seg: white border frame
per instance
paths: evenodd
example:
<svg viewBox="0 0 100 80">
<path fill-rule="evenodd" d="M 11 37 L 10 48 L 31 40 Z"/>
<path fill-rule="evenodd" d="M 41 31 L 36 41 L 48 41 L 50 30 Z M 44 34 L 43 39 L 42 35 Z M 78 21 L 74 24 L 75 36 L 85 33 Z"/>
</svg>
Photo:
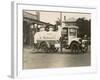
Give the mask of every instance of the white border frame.
<svg viewBox="0 0 100 80">
<path fill-rule="evenodd" d="M 20 77 L 18 78 L 22 77 L 26 78 L 31 77 L 40 77 L 59 75 L 57 76 L 71 74 L 88 73 L 96 72 L 97 70 L 96 65 L 97 67 L 96 60 L 96 54 L 97 56 L 95 49 L 96 44 L 95 46 L 96 41 L 93 39 L 95 36 L 94 30 L 97 30 L 95 29 L 96 27 L 96 8 L 92 8 L 80 7 L 62 6 L 48 5 L 42 5 L 32 4 L 22 3 L 12 2 L 12 57 L 11 55 L 12 60 L 11 75 L 13 78 Z M 24 70 L 22 68 L 22 51 L 23 53 L 22 48 L 23 48 L 22 43 L 22 37 L 23 33 L 22 31 L 23 29 L 22 24 L 23 26 L 22 20 L 23 22 L 23 17 L 22 13 L 23 9 L 32 10 L 39 10 L 56 11 L 77 12 L 91 13 L 91 38 L 92 42 L 91 49 L 92 47 L 91 52 L 91 66 L 82 67 L 78 67 L 64 68 L 60 68 L 40 69 Z"/>
</svg>

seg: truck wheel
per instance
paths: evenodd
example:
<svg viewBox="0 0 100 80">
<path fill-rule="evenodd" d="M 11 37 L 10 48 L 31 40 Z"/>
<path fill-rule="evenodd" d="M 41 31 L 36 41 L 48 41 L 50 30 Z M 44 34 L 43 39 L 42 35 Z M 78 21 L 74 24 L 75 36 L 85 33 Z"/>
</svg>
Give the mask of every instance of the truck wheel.
<svg viewBox="0 0 100 80">
<path fill-rule="evenodd" d="M 48 52 L 48 47 L 46 43 L 47 42 L 43 42 L 40 44 L 40 47 L 44 52 Z"/>
<path fill-rule="evenodd" d="M 71 44 L 71 52 L 74 53 L 79 53 L 80 51 L 80 45 L 78 43 L 74 42 Z"/>
<path fill-rule="evenodd" d="M 88 46 L 83 47 L 85 48 L 81 48 L 81 50 L 84 54 L 85 53 L 88 51 Z"/>
</svg>

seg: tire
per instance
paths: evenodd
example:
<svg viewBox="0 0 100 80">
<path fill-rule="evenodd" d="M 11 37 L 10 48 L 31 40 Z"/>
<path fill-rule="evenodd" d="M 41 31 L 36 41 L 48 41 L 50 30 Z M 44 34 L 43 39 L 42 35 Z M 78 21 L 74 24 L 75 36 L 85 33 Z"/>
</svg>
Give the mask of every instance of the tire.
<svg viewBox="0 0 100 80">
<path fill-rule="evenodd" d="M 79 53 L 80 51 L 80 47 L 79 43 L 75 42 L 74 41 L 71 45 L 71 52 L 74 53 Z"/>
<path fill-rule="evenodd" d="M 46 42 L 41 42 L 40 47 L 41 48 L 43 52 L 48 52 L 48 50 L 49 50 L 47 45 Z"/>
<path fill-rule="evenodd" d="M 88 46 L 83 47 L 85 48 L 81 48 L 81 50 L 84 54 L 85 53 L 88 51 Z"/>
</svg>

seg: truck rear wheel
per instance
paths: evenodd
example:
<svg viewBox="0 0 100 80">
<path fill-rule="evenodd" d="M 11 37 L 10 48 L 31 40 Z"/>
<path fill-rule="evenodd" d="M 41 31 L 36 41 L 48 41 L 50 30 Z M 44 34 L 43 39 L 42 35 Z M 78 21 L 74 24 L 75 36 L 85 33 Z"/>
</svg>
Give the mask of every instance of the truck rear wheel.
<svg viewBox="0 0 100 80">
<path fill-rule="evenodd" d="M 42 50 L 42 51 L 47 52 L 49 51 L 47 50 L 49 50 L 47 45 L 46 42 L 41 42 L 40 47 Z"/>
<path fill-rule="evenodd" d="M 79 53 L 80 51 L 80 47 L 79 43 L 73 42 L 71 45 L 71 52 L 74 53 Z"/>
</svg>

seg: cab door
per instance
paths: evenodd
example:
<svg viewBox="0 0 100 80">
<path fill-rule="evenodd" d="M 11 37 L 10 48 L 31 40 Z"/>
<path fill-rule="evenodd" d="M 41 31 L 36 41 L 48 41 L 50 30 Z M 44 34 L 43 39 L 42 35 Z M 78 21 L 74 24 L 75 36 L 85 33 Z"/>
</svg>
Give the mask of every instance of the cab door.
<svg viewBox="0 0 100 80">
<path fill-rule="evenodd" d="M 68 37 L 69 41 L 68 39 L 68 45 L 70 45 L 70 44 L 73 40 L 73 39 L 77 38 L 77 29 L 75 28 L 69 28 L 68 31 Z"/>
</svg>

